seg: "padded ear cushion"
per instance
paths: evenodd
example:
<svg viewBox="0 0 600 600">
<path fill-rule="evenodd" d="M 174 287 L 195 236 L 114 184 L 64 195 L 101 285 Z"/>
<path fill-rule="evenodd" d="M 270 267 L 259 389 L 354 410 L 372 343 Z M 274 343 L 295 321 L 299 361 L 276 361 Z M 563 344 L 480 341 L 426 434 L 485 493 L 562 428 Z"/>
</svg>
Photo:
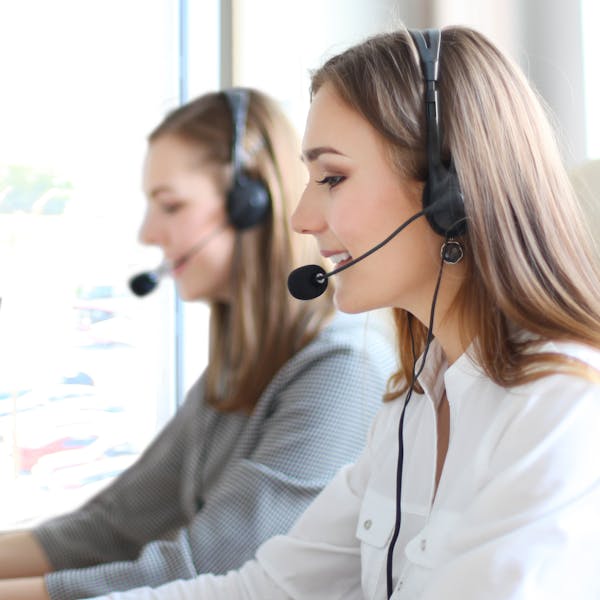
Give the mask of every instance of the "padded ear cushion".
<svg viewBox="0 0 600 600">
<path fill-rule="evenodd" d="M 463 195 L 460 189 L 458 178 L 453 168 L 448 169 L 438 169 L 430 175 L 424 189 L 423 196 L 423 205 L 426 210 L 426 218 L 435 232 L 445 237 L 458 237 L 466 233 L 466 220 Z"/>
<path fill-rule="evenodd" d="M 255 226 L 262 222 L 267 218 L 270 207 L 270 199 L 269 194 L 263 183 L 257 180 L 249 178 L 243 173 L 238 173 L 228 194 L 227 201 L 227 212 L 231 223 L 237 230 L 243 230 Z"/>
<path fill-rule="evenodd" d="M 245 174 L 242 158 L 242 144 L 246 129 L 246 123 L 250 98 L 247 90 L 240 88 L 234 88 L 222 91 L 231 111 L 233 131 L 231 158 L 233 169 L 233 182 L 227 196 L 226 208 L 230 222 L 237 230 L 243 230 L 257 225 L 267 218 L 270 211 L 270 195 L 264 183 Z"/>
</svg>

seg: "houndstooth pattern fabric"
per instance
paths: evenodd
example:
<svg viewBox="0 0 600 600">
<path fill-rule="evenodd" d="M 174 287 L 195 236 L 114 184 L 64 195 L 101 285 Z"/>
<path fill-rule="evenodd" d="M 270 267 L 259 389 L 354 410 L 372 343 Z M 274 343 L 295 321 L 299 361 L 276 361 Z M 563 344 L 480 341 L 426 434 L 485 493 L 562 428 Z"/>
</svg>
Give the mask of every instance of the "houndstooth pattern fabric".
<svg viewBox="0 0 600 600">
<path fill-rule="evenodd" d="M 341 466 L 354 460 L 363 446 L 370 421 L 380 404 L 387 378 L 395 367 L 394 349 L 383 324 L 374 317 L 340 315 L 310 344 L 287 362 L 268 385 L 251 415 L 220 413 L 203 403 L 201 377 L 189 391 L 185 403 L 139 459 L 113 483 L 77 511 L 48 521 L 34 530 L 56 571 L 44 577 L 52 600 L 63 600 L 100 595 L 146 585 L 153 587 L 174 579 L 187 579 L 206 572 L 220 574 L 243 565 L 265 539 L 287 531 L 294 521 Z"/>
</svg>

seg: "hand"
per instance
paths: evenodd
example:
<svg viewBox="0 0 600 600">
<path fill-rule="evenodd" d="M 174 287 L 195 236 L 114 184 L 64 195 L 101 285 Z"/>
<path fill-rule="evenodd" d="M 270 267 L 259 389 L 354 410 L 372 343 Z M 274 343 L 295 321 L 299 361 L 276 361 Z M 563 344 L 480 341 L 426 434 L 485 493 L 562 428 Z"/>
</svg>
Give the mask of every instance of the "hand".
<svg viewBox="0 0 600 600">
<path fill-rule="evenodd" d="M 29 578 L 8 579 L 0 580 L 0 600 L 50 600 L 44 581 L 43 577 L 31 577 Z"/>
<path fill-rule="evenodd" d="M 19 532 L 9 533 L 0 536 L 0 580 L 32 577 L 44 575 L 52 570 L 45 552 L 33 534 L 27 530 Z"/>
</svg>

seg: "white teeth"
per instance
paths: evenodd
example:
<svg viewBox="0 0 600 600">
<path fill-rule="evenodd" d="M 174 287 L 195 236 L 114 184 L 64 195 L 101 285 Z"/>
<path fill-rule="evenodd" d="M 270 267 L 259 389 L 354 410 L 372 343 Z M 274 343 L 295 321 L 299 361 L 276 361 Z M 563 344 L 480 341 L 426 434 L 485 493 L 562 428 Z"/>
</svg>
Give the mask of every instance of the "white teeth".
<svg viewBox="0 0 600 600">
<path fill-rule="evenodd" d="M 351 258 L 351 255 L 347 252 L 342 252 L 337 254 L 328 257 L 332 262 L 335 265 L 343 261 Z"/>
</svg>

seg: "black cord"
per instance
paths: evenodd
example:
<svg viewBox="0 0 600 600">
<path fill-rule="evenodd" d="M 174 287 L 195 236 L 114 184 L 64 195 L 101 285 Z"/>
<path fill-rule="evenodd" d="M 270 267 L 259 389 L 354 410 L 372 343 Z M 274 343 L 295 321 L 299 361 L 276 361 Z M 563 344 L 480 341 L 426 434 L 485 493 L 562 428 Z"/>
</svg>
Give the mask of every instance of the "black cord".
<svg viewBox="0 0 600 600">
<path fill-rule="evenodd" d="M 411 382 L 405 398 L 398 429 L 398 455 L 396 475 L 396 507 L 395 526 L 388 550 L 386 566 L 387 584 L 387 599 L 391 598 L 393 591 L 393 551 L 399 535 L 401 524 L 402 473 L 403 467 L 403 426 L 406 408 L 411 398 L 416 381 L 423 370 L 431 342 L 433 338 L 433 327 L 435 310 L 443 269 L 444 262 L 442 254 L 439 271 L 431 305 L 427 337 L 422 359 L 418 370 L 416 373 L 416 364 L 415 347 L 412 326 L 412 315 L 408 313 L 408 322 L 413 359 L 411 378 Z"/>
</svg>

